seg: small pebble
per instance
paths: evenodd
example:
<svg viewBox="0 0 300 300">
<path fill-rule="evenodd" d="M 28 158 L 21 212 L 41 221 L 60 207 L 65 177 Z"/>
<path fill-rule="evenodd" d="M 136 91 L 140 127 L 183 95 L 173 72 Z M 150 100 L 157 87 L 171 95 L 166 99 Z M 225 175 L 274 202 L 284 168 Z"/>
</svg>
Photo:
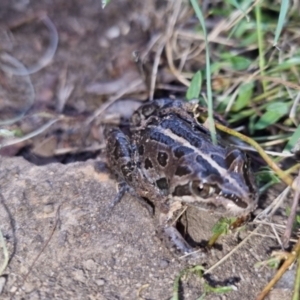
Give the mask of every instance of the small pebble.
<svg viewBox="0 0 300 300">
<path fill-rule="evenodd" d="M 95 268 L 95 264 L 94 260 L 90 259 L 86 261 L 83 263 L 83 264 L 85 268 L 86 269 L 90 271 L 94 268 Z"/>
<path fill-rule="evenodd" d="M 103 48 L 108 48 L 110 45 L 109 41 L 105 38 L 100 38 L 98 41 L 98 45 Z"/>
<path fill-rule="evenodd" d="M 49 214 L 53 212 L 54 210 L 54 205 L 52 204 L 48 204 L 44 206 L 44 212 L 45 214 Z"/>
<path fill-rule="evenodd" d="M 160 262 L 160 267 L 163 269 L 167 267 L 168 267 L 169 263 L 170 262 L 164 259 L 163 258 Z"/>
<path fill-rule="evenodd" d="M 114 26 L 112 27 L 106 31 L 106 32 L 105 36 L 109 39 L 114 39 L 120 36 L 120 28 L 118 26 Z"/>
<path fill-rule="evenodd" d="M 0 277 L 0 295 L 2 293 L 4 286 L 6 282 L 6 278 L 4 277 Z"/>
<path fill-rule="evenodd" d="M 121 22 L 119 25 L 120 29 L 122 35 L 125 36 L 130 32 L 130 26 L 129 24 L 125 22 Z"/>
<path fill-rule="evenodd" d="M 99 280 L 96 280 L 96 284 L 99 286 L 103 286 L 105 284 L 105 280 L 101 279 L 97 279 Z"/>
</svg>

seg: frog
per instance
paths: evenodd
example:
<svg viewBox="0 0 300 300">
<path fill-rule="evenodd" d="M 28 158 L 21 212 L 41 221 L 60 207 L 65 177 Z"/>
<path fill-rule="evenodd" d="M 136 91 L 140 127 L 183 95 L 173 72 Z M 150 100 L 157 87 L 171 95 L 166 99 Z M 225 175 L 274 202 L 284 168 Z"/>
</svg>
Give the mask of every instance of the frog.
<svg viewBox="0 0 300 300">
<path fill-rule="evenodd" d="M 162 98 L 146 102 L 133 113 L 130 122 L 130 134 L 126 134 L 120 128 L 114 128 L 107 134 L 107 161 L 110 168 L 121 182 L 138 196 L 149 201 L 153 204 L 158 221 L 158 230 L 173 247 L 186 254 L 194 251 L 177 229 L 173 221 L 174 217 L 183 205 L 192 206 L 225 216 L 246 216 L 256 208 L 258 199 L 258 191 L 249 158 L 243 151 L 225 142 L 218 134 L 216 143 L 212 142 L 210 130 L 196 118 L 197 104 L 179 99 Z"/>
</svg>

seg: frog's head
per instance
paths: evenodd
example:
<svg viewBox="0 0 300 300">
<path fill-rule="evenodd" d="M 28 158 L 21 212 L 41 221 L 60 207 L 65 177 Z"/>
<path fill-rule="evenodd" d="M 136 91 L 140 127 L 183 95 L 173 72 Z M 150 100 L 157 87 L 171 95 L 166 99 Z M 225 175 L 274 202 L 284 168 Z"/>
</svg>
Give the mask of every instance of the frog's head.
<svg viewBox="0 0 300 300">
<path fill-rule="evenodd" d="M 244 153 L 237 149 L 225 149 L 222 155 L 217 154 L 205 155 L 201 156 L 197 155 L 194 159 L 195 171 L 186 175 L 181 177 L 180 184 L 177 185 L 173 191 L 173 196 L 179 200 L 191 203 L 196 206 L 209 209 L 215 212 L 220 212 L 231 215 L 245 215 L 255 209 L 258 199 L 258 194 L 254 179 L 254 175 L 250 167 L 250 162 Z"/>
</svg>

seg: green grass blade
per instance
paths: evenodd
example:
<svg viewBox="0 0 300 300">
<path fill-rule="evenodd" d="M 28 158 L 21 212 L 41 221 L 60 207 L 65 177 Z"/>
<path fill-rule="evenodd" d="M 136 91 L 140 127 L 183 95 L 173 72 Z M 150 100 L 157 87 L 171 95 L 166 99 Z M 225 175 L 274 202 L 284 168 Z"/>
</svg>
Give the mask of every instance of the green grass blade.
<svg viewBox="0 0 300 300">
<path fill-rule="evenodd" d="M 255 8 L 256 21 L 257 27 L 257 36 L 258 40 L 259 56 L 259 61 L 260 75 L 263 76 L 264 76 L 265 72 L 264 73 L 265 65 L 265 57 L 263 37 L 263 28 L 261 12 L 261 8 L 260 3 L 258 3 Z M 266 92 L 267 88 L 267 84 L 266 80 L 262 80 L 263 91 Z"/>
<path fill-rule="evenodd" d="M 102 0 L 102 9 L 103 9 L 109 4 L 111 0 Z"/>
<path fill-rule="evenodd" d="M 190 0 L 196 15 L 201 25 L 205 39 L 206 59 L 206 80 L 207 86 L 208 108 L 208 115 L 209 127 L 211 134 L 212 141 L 215 145 L 216 143 L 216 131 L 213 118 L 212 94 L 211 79 L 210 57 L 210 54 L 208 44 L 207 33 L 205 25 L 205 21 L 197 0 Z"/>
<path fill-rule="evenodd" d="M 202 82 L 202 75 L 200 71 L 199 71 L 195 73 L 191 81 L 191 83 L 188 89 L 186 94 L 186 98 L 188 101 L 194 99 L 198 99 L 200 94 Z"/>
<path fill-rule="evenodd" d="M 280 34 L 283 28 L 286 17 L 288 10 L 290 2 L 289 0 L 282 0 L 281 3 L 281 5 L 279 17 L 276 29 L 274 41 L 273 46 L 275 46 L 277 45 Z"/>
<path fill-rule="evenodd" d="M 266 108 L 266 112 L 261 116 L 254 126 L 254 129 L 258 129 L 259 130 L 264 129 L 274 124 L 284 116 L 288 114 L 289 108 L 289 104 L 285 102 L 273 102 L 275 103 L 270 103 Z"/>
<path fill-rule="evenodd" d="M 230 0 L 232 1 L 228 1 L 239 10 L 240 10 L 245 16 L 246 12 L 239 3 L 235 0 Z"/>
<path fill-rule="evenodd" d="M 287 144 L 284 149 L 283 152 L 287 152 L 286 151 L 290 152 L 292 148 L 296 145 L 296 143 L 300 138 L 300 124 L 290 138 L 288 143 Z"/>
</svg>

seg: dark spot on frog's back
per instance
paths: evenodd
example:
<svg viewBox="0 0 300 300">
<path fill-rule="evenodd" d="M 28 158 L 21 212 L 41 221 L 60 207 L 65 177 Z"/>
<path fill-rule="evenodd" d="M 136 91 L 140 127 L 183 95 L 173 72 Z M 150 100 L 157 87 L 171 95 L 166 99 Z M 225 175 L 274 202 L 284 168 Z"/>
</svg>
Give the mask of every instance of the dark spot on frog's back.
<svg viewBox="0 0 300 300">
<path fill-rule="evenodd" d="M 144 146 L 142 145 L 140 145 L 138 149 L 138 151 L 139 155 L 143 155 L 144 153 Z"/>
<path fill-rule="evenodd" d="M 211 174 L 215 174 L 219 176 L 221 176 L 220 175 L 219 171 L 212 166 L 211 165 L 208 161 L 201 156 L 199 155 L 197 155 L 196 160 L 199 165 L 200 165 L 203 170 L 203 175 L 206 176 L 210 175 Z"/>
<path fill-rule="evenodd" d="M 176 176 L 182 176 L 187 175 L 191 173 L 191 169 L 187 166 L 178 166 L 175 173 Z"/>
<path fill-rule="evenodd" d="M 164 176 L 163 178 L 158 179 L 156 182 L 157 187 L 161 190 L 168 190 L 169 188 L 167 180 Z"/>
<path fill-rule="evenodd" d="M 146 158 L 144 164 L 145 162 L 145 169 L 148 169 L 146 170 L 153 168 L 153 165 L 150 159 L 148 158 Z"/>
<path fill-rule="evenodd" d="M 193 152 L 194 152 L 193 149 L 183 146 L 178 146 L 180 147 L 175 148 L 173 154 L 174 152 L 175 157 L 179 159 L 180 158 L 183 156 L 185 156 Z"/>
<path fill-rule="evenodd" d="M 175 141 L 171 138 L 162 133 L 155 130 L 150 132 L 150 139 L 166 145 L 169 146 L 170 146 L 174 145 Z"/>
<path fill-rule="evenodd" d="M 163 167 L 165 167 L 167 164 L 168 158 L 168 154 L 164 152 L 158 152 L 157 159 L 158 163 Z"/>
</svg>

